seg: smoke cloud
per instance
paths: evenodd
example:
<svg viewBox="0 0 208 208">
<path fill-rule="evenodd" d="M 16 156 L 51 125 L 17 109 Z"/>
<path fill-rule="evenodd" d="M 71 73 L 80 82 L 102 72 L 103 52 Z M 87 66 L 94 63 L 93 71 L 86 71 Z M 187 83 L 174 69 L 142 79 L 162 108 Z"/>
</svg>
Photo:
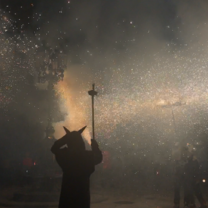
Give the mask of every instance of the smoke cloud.
<svg viewBox="0 0 208 208">
<path fill-rule="evenodd" d="M 207 70 L 208 65 L 207 58 L 207 46 L 208 40 L 207 36 L 208 4 L 205 0 L 176 1 L 170 0 L 147 0 L 115 1 L 91 0 L 87 1 L 75 0 L 51 2 L 47 0 L 38 2 L 33 13 L 32 27 L 39 44 L 47 48 L 52 48 L 67 55 L 68 64 L 64 76 L 64 81 L 60 81 L 55 87 L 56 92 L 60 95 L 59 105 L 61 110 L 65 115 L 65 121 L 54 123 L 56 139 L 64 134 L 62 127 L 64 125 L 71 130 L 77 130 L 86 125 L 89 127 L 85 133 L 85 137 L 89 142 L 91 129 L 91 101 L 87 91 L 91 89 L 91 84 L 95 82 L 99 95 L 96 99 L 96 134 L 105 144 L 109 144 L 128 143 L 129 147 L 139 146 L 139 142 L 143 141 L 143 145 L 150 145 L 154 143 L 161 146 L 167 141 L 175 140 L 174 129 L 171 108 L 162 108 L 161 103 L 171 106 L 175 103 L 181 103 L 180 107 L 174 107 L 174 112 L 178 138 L 187 138 L 192 127 L 199 124 L 204 130 L 207 122 L 206 105 L 208 77 Z"/>
<path fill-rule="evenodd" d="M 54 30 L 51 42 L 58 47 L 62 47 L 64 42 L 68 48 L 68 54 L 69 66 L 65 74 L 64 83 L 74 81 L 74 85 L 62 84 L 65 90 L 71 92 L 70 104 L 67 109 L 69 119 L 71 112 L 83 111 L 80 116 L 85 123 L 90 123 L 89 117 L 90 105 L 77 109 L 72 104 L 73 102 L 90 101 L 83 93 L 76 93 L 82 91 L 86 93 L 91 83 L 95 81 L 97 84 L 98 90 L 101 94 L 97 102 L 97 111 L 102 119 L 97 120 L 99 130 L 104 132 L 106 137 L 107 129 L 111 128 L 110 135 L 120 124 L 128 122 L 137 123 L 136 118 L 142 121 L 146 120 L 145 125 L 155 126 L 154 128 L 164 132 L 164 124 L 157 126 L 153 120 L 159 116 L 162 123 L 167 121 L 172 126 L 166 131 L 173 135 L 172 119 L 169 112 L 158 113 L 157 104 L 161 101 L 172 103 L 180 102 L 188 104 L 186 105 L 183 116 L 177 108 L 175 113 L 179 123 L 185 120 L 189 121 L 193 117 L 195 121 L 199 122 L 200 118 L 196 118 L 194 113 L 188 116 L 186 114 L 192 107 L 198 112 L 202 110 L 199 100 L 203 101 L 206 96 L 205 88 L 199 84 L 202 76 L 206 74 L 202 67 L 206 68 L 205 55 L 207 50 L 206 25 L 207 18 L 206 5 L 206 1 L 192 1 L 188 3 L 185 1 L 133 1 L 129 2 L 123 1 L 92 1 L 88 2 L 78 1 L 65 2 L 70 7 L 68 15 L 64 10 L 61 10 L 64 16 L 63 21 L 59 22 L 61 17 L 53 19 L 51 27 L 46 27 L 42 30 Z M 67 41 L 63 36 L 60 41 L 55 41 L 54 37 L 59 37 L 61 33 L 68 37 Z M 197 67 L 202 63 L 200 70 L 193 67 L 193 63 Z M 188 130 L 194 124 L 188 123 Z M 83 70 L 85 74 L 84 80 L 82 74 Z M 203 91 L 203 96 L 197 96 Z M 70 125 L 78 121 L 73 120 Z M 171 136 L 167 133 L 164 137 Z M 200 58 L 200 64 L 196 61 Z M 207 83 L 206 79 L 203 84 Z M 80 100 L 76 100 L 78 96 Z M 152 111 L 148 112 L 150 108 Z"/>
</svg>

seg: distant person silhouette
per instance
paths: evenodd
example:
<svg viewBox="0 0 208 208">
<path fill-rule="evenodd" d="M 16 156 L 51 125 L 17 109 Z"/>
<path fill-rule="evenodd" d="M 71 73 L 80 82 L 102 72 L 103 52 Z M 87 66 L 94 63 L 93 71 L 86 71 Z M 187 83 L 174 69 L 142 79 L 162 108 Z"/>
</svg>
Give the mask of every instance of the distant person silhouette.
<svg viewBox="0 0 208 208">
<path fill-rule="evenodd" d="M 186 203 L 187 201 L 187 207 L 191 208 L 195 208 L 196 207 L 195 202 L 195 195 L 200 204 L 200 208 L 207 208 L 206 202 L 203 196 L 201 189 L 201 182 L 199 165 L 198 161 L 194 155 L 192 154 L 190 154 L 187 159 L 187 163 L 185 165 L 185 184 L 184 184 Z"/>
<path fill-rule="evenodd" d="M 185 165 L 187 162 L 187 158 L 185 152 L 186 154 L 186 147 L 182 147 L 178 152 L 180 152 L 180 157 L 179 155 L 175 161 L 174 176 L 174 208 L 178 208 L 180 207 L 181 195 L 180 197 L 181 192 L 181 188 L 182 188 L 184 189 L 184 185 L 185 177 L 184 173 Z M 184 205 L 187 205 L 187 200 L 185 196 L 184 197 Z"/>
<path fill-rule="evenodd" d="M 184 207 L 192 208 L 196 208 L 195 201 L 195 195 L 198 200 L 200 204 L 200 208 L 207 208 L 205 199 L 203 197 L 200 185 L 200 175 L 199 164 L 196 158 L 191 152 L 188 147 L 182 147 L 181 152 L 181 156 L 180 160 L 176 161 L 175 183 L 174 186 L 175 186 L 174 191 L 174 204 L 175 204 L 174 208 L 179 208 L 180 206 L 180 190 L 182 185 L 184 188 Z"/>
<path fill-rule="evenodd" d="M 85 144 L 83 140 L 81 135 L 86 127 L 83 128 L 78 131 L 71 132 L 66 128 L 64 127 L 66 134 L 60 139 L 55 142 L 51 149 L 52 153 L 54 153 L 57 162 L 63 171 L 63 175 L 61 191 L 59 203 L 59 208 L 90 208 L 90 176 L 94 171 L 96 165 L 102 162 L 102 153 L 99 148 L 98 143 L 92 138 L 91 143 L 92 151 L 85 150 Z"/>
</svg>

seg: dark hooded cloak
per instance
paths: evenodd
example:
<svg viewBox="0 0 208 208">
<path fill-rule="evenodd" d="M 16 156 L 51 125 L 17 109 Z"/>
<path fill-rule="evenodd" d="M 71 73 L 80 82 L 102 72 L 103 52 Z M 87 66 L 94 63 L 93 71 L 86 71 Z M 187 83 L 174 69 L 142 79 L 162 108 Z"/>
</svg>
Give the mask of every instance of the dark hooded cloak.
<svg viewBox="0 0 208 208">
<path fill-rule="evenodd" d="M 64 127 L 66 134 L 65 136 L 55 142 L 51 149 L 51 151 L 55 154 L 56 160 L 63 172 L 63 175 L 61 191 L 59 203 L 59 208 L 90 208 L 90 176 L 94 171 L 96 165 L 102 162 L 102 153 L 99 148 L 97 143 L 93 138 L 91 141 L 92 151 L 86 151 L 84 142 L 80 134 L 84 131 L 85 127 L 78 131 L 71 132 Z"/>
</svg>

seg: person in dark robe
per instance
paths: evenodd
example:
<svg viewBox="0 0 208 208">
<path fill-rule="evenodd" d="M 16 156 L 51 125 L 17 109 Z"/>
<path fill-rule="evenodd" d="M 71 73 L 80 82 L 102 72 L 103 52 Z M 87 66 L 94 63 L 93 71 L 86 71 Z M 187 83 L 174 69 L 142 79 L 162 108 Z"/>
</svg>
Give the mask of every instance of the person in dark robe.
<svg viewBox="0 0 208 208">
<path fill-rule="evenodd" d="M 85 148 L 85 144 L 83 140 L 81 135 L 86 127 L 83 128 L 78 131 L 71 132 L 66 128 L 64 127 L 66 134 L 60 139 L 55 142 L 51 149 L 52 153 L 54 153 L 57 162 L 63 171 L 63 175 L 61 191 L 59 202 L 59 208 L 90 208 L 90 176 L 95 170 L 95 165 L 96 165 L 102 162 L 102 153 L 95 139 L 91 139 L 91 146 L 92 150 L 88 152 Z"/>
<path fill-rule="evenodd" d="M 190 208 L 194 208 L 196 207 L 195 202 L 195 195 L 200 204 L 200 208 L 207 208 L 206 202 L 203 196 L 201 189 L 200 178 L 201 180 L 200 175 L 199 162 L 193 154 L 190 154 L 188 158 L 187 162 L 185 165 L 185 182 L 184 187 L 186 202 L 187 202 L 186 206 Z"/>
<path fill-rule="evenodd" d="M 184 173 L 184 167 L 187 162 L 187 157 L 186 155 L 187 149 L 186 147 L 182 147 L 182 149 L 178 152 L 180 152 L 180 156 L 176 159 L 175 158 L 174 171 L 174 208 L 179 208 L 180 206 L 181 196 L 180 196 L 182 187 L 184 190 L 184 182 L 185 178 Z M 188 204 L 187 203 L 187 200 L 184 196 L 184 205 Z"/>
</svg>

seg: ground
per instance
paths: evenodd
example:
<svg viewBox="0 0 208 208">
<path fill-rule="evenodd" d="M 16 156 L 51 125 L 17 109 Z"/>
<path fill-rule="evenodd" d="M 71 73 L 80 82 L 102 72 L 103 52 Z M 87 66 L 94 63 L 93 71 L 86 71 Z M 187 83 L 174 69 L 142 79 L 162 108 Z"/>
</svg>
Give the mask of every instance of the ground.
<svg viewBox="0 0 208 208">
<path fill-rule="evenodd" d="M 160 192 L 160 193 L 156 191 L 151 191 L 144 193 L 139 193 L 126 190 L 112 189 L 107 190 L 105 189 L 97 189 L 91 191 L 91 197 L 92 199 L 91 208 L 114 208 L 118 207 L 125 208 L 168 208 L 173 207 L 173 193 Z M 9 204 L 1 205 L 0 208 L 12 207 L 15 208 L 52 208 L 57 207 L 57 202 L 46 205 L 47 204 L 43 205 L 32 203 L 30 205 L 26 204 Z M 11 187 L 9 188 L 1 189 L 1 198 L 3 199 L 7 198 L 11 198 L 13 193 L 19 188 L 15 187 Z"/>
</svg>

